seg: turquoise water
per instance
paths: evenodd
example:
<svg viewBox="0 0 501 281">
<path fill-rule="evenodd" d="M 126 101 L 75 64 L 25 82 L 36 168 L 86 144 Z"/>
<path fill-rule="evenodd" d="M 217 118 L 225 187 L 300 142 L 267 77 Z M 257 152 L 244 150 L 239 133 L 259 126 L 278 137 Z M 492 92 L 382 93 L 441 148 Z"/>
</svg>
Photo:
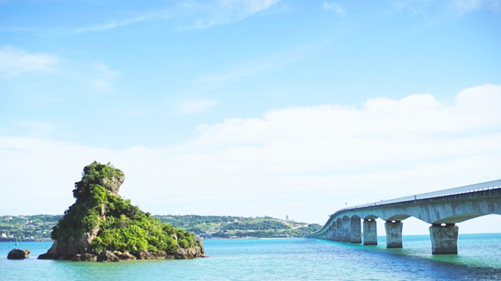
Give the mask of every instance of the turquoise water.
<svg viewBox="0 0 501 281">
<path fill-rule="evenodd" d="M 384 237 L 379 237 L 379 246 L 365 246 L 312 239 L 211 240 L 204 241 L 207 254 L 211 257 L 192 260 L 171 260 L 137 261 L 114 263 L 91 263 L 64 261 L 36 260 L 37 255 L 45 252 L 51 246 L 51 242 L 23 242 L 16 246 L 11 242 L 0 242 L 0 280 L 184 280 L 501 280 L 501 234 L 485 234 L 481 235 L 460 235 L 458 247 L 459 255 L 432 256 L 429 236 L 404 236 L 404 249 L 385 249 Z M 32 252 L 28 260 L 6 260 L 7 252 L 14 248 L 28 249 Z"/>
</svg>

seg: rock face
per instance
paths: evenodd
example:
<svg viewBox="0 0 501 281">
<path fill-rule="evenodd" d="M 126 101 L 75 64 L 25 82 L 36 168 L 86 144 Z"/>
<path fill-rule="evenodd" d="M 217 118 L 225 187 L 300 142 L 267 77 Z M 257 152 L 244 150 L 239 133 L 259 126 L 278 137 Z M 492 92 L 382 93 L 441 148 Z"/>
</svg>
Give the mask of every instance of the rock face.
<svg viewBox="0 0 501 281">
<path fill-rule="evenodd" d="M 205 257 L 201 239 L 195 239 L 194 234 L 175 228 L 170 225 L 164 225 L 158 220 L 151 217 L 149 213 L 144 213 L 135 206 L 131 205 L 129 200 L 122 199 L 118 194 L 119 189 L 125 179 L 124 173 L 109 164 L 105 165 L 94 162 L 84 168 L 82 180 L 76 183 L 73 192 L 76 201 L 65 213 L 53 230 L 51 236 L 55 241 L 46 254 L 39 255 L 38 259 L 52 259 L 82 261 L 116 262 L 120 260 L 173 258 L 180 259 Z"/>
<path fill-rule="evenodd" d="M 207 257 L 204 253 L 203 247 L 203 243 L 201 239 L 200 239 L 196 242 L 198 242 L 198 246 L 190 248 L 185 248 L 187 249 L 181 248 L 177 249 L 176 254 L 174 257 L 176 259 L 189 259 L 199 257 Z"/>
<path fill-rule="evenodd" d="M 118 251 L 114 251 L 113 254 L 117 256 L 120 260 L 135 260 L 136 258 L 135 256 L 126 251 L 124 252 Z"/>
<path fill-rule="evenodd" d="M 77 254 L 70 259 L 73 261 L 97 261 L 97 256 L 92 254 L 86 253 L 84 254 Z"/>
<path fill-rule="evenodd" d="M 30 251 L 28 250 L 12 249 L 8 254 L 7 258 L 10 259 L 25 259 L 29 257 Z"/>
<path fill-rule="evenodd" d="M 100 262 L 117 262 L 120 260 L 113 252 L 109 251 L 102 251 L 97 257 L 97 261 Z"/>
<path fill-rule="evenodd" d="M 81 254 L 86 254 L 91 252 L 91 245 L 93 240 L 97 235 L 98 229 L 93 229 L 88 233 L 84 233 L 80 235 L 73 235 L 69 237 L 66 241 L 60 241 L 56 240 L 46 254 L 43 254 L 38 257 L 40 259 L 57 259 L 64 260 L 73 259 L 76 255 Z"/>
</svg>

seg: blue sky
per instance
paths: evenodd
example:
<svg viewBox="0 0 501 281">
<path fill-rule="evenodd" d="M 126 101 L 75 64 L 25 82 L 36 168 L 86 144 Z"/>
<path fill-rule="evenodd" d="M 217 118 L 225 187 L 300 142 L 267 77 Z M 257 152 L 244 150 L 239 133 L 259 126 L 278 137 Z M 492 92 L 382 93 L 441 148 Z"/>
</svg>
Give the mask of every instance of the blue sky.
<svg viewBox="0 0 501 281">
<path fill-rule="evenodd" d="M 151 213 L 263 216 L 290 217 L 298 220 L 323 223 L 329 214 L 346 205 L 364 203 L 500 178 L 498 161 L 501 155 L 501 52 L 501 0 L 315 1 L 270 0 L 168 1 L 100 1 L 0 0 L 0 182 L 0 214 L 62 213 L 71 202 L 72 183 L 78 180 L 83 166 L 95 160 L 111 163 L 125 171 L 127 180 L 120 193 Z M 29 202 L 20 208 L 16 203 L 17 199 Z"/>
</svg>

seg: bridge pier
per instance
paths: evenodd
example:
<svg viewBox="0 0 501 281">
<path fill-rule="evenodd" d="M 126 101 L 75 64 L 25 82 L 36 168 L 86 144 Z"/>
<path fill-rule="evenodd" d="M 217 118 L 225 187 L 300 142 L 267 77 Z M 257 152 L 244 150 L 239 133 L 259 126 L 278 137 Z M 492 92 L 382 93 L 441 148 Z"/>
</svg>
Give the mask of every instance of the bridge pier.
<svg viewBox="0 0 501 281">
<path fill-rule="evenodd" d="M 350 241 L 352 243 L 361 243 L 361 219 L 358 217 L 353 217 L 352 216 L 351 221 Z"/>
<path fill-rule="evenodd" d="M 457 254 L 458 227 L 454 224 L 450 224 L 442 225 L 438 224 L 434 224 L 429 227 L 432 246 L 432 254 Z"/>
<path fill-rule="evenodd" d="M 342 220 L 340 219 L 338 219 L 336 225 L 336 241 L 342 241 L 343 239 L 343 227 Z"/>
<path fill-rule="evenodd" d="M 402 231 L 403 225 L 401 221 L 386 221 L 385 225 L 386 237 L 387 241 L 386 246 L 386 248 L 402 248 Z"/>
<path fill-rule="evenodd" d="M 350 234 L 351 222 L 349 218 L 348 217 L 344 217 L 342 221 L 343 223 L 342 230 L 343 228 L 342 234 L 343 232 L 342 241 L 345 242 L 349 242 L 351 241 Z"/>
<path fill-rule="evenodd" d="M 333 240 L 335 240 L 336 233 L 335 224 L 331 224 L 329 228 L 328 235 L 329 236 L 328 239 Z"/>
<path fill-rule="evenodd" d="M 364 219 L 363 224 L 363 245 L 377 245 L 377 224 L 375 219 Z"/>
</svg>

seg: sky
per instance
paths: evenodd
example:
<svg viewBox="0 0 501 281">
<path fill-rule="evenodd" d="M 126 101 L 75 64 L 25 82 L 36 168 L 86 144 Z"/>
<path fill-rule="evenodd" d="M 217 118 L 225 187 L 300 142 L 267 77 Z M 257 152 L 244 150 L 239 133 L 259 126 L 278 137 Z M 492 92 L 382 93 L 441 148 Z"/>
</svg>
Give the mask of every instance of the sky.
<svg viewBox="0 0 501 281">
<path fill-rule="evenodd" d="M 501 0 L 452 0 L 306 1 L 292 0 L 122 1 L 0 0 L 0 215 L 61 214 L 75 201 L 71 192 L 84 167 L 94 161 L 113 164 L 127 175 L 120 194 L 151 214 L 182 214 L 289 217 L 294 220 L 322 224 L 337 210 L 349 206 L 500 179 L 501 137 Z M 460 232 L 501 232 L 501 217 L 492 215 L 459 224 Z M 410 218 L 403 228 L 413 233 L 428 233 L 427 225 Z"/>
</svg>

